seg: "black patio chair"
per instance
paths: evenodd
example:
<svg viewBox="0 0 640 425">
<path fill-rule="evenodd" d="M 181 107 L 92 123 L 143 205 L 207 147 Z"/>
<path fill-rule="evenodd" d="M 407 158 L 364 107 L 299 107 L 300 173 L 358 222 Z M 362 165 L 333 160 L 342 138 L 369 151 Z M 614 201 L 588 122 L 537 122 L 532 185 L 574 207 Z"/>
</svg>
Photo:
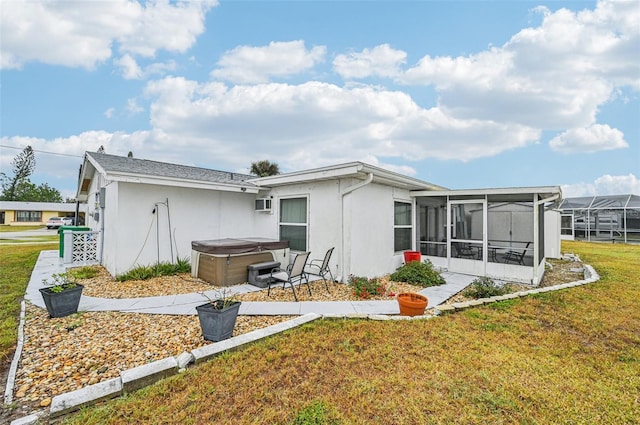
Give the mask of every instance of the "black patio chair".
<svg viewBox="0 0 640 425">
<path fill-rule="evenodd" d="M 319 276 L 323 279 L 327 292 L 330 292 L 328 286 L 326 277 L 329 275 L 331 279 L 331 281 L 335 283 L 335 280 L 330 269 L 329 262 L 333 251 L 335 247 L 331 247 L 326 253 L 323 259 L 314 259 L 310 261 L 305 273 L 314 275 Z"/>
<path fill-rule="evenodd" d="M 451 245 L 453 246 L 457 254 L 456 257 L 459 258 L 467 258 L 476 259 L 476 254 L 473 249 L 469 244 L 465 243 L 456 242 Z"/>
<path fill-rule="evenodd" d="M 272 285 L 282 283 L 284 289 L 287 283 L 290 285 L 294 295 L 294 299 L 298 301 L 297 295 L 294 286 L 295 281 L 299 284 L 306 283 L 310 296 L 311 294 L 308 277 L 305 271 L 305 266 L 310 252 L 303 252 L 296 255 L 292 264 L 285 269 L 276 268 L 271 271 L 268 286 L 268 297 L 270 294 L 270 289 Z"/>
<path fill-rule="evenodd" d="M 516 262 L 521 265 L 524 265 L 524 258 L 527 251 L 531 243 L 532 242 L 528 242 L 523 250 L 513 250 L 507 251 L 504 258 L 504 262 L 506 263 L 510 261 Z"/>
</svg>

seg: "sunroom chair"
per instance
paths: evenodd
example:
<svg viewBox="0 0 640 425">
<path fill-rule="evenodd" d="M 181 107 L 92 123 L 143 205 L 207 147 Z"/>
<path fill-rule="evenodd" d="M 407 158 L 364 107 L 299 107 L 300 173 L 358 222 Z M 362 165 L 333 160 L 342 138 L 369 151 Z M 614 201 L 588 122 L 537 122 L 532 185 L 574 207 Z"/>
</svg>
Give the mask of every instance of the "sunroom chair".
<svg viewBox="0 0 640 425">
<path fill-rule="evenodd" d="M 510 261 L 516 262 L 521 265 L 525 265 L 524 262 L 524 258 L 527 251 L 531 243 L 532 242 L 528 242 L 523 250 L 513 250 L 507 251 L 504 258 L 504 262 L 506 263 Z"/>
<path fill-rule="evenodd" d="M 330 292 L 327 282 L 327 275 L 330 277 L 332 282 L 335 282 L 335 280 L 330 269 L 329 262 L 333 251 L 335 247 L 331 247 L 326 253 L 323 259 L 314 259 L 310 261 L 305 273 L 314 275 L 319 276 L 323 279 L 327 292 Z"/>
<path fill-rule="evenodd" d="M 268 285 L 268 297 L 270 294 L 270 289 L 272 285 L 282 283 L 284 289 L 287 283 L 290 285 L 294 295 L 294 299 L 298 302 L 296 291 L 294 285 L 297 281 L 298 284 L 306 283 L 310 296 L 311 294 L 308 277 L 305 271 L 305 266 L 310 253 L 311 252 L 304 252 L 296 255 L 292 264 L 285 269 L 273 269 L 270 275 L 271 278 Z"/>
<path fill-rule="evenodd" d="M 457 242 L 452 244 L 452 245 L 455 249 L 457 253 L 457 257 L 460 258 L 467 258 L 476 259 L 476 255 L 474 251 L 469 244 Z"/>
</svg>

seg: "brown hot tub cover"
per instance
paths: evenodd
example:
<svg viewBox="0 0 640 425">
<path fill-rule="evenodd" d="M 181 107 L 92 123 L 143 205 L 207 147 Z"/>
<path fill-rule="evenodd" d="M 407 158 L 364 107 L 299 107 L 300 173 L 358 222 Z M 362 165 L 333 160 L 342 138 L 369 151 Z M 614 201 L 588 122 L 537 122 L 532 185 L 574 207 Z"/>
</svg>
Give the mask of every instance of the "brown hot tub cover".
<svg viewBox="0 0 640 425">
<path fill-rule="evenodd" d="M 192 241 L 192 249 L 199 252 L 216 255 L 228 255 L 249 253 L 254 252 L 258 252 L 288 248 L 290 242 L 264 238 L 245 238 L 241 239 L 229 238 L 224 239 L 197 241 Z"/>
</svg>

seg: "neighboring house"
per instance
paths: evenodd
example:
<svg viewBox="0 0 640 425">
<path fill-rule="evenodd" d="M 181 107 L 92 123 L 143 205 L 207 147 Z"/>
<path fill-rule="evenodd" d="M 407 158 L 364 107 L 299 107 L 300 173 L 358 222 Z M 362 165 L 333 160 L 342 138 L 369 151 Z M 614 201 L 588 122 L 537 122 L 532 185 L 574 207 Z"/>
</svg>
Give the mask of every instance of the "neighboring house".
<svg viewBox="0 0 640 425">
<path fill-rule="evenodd" d="M 115 276 L 136 266 L 190 257 L 192 242 L 228 238 L 264 238 L 288 240 L 291 252 L 312 251 L 311 258 L 321 258 L 329 248 L 336 247 L 330 263 L 333 274 L 345 282 L 349 275 L 377 276 L 392 272 L 403 263 L 403 251 L 418 249 L 438 266 L 454 271 L 499 277 L 510 277 L 527 282 L 538 282 L 544 269 L 544 205 L 556 202 L 562 196 L 558 187 L 455 191 L 448 191 L 439 186 L 359 162 L 338 165 L 260 178 L 254 176 L 96 153 L 87 153 L 81 169 L 77 199 L 88 204 L 88 227 L 102 231 L 102 264 Z M 462 206 L 484 210 L 495 202 L 529 204 L 527 240 L 501 242 L 504 251 L 518 247 L 520 242 L 530 242 L 528 264 L 494 264 L 489 257 L 490 233 L 475 225 L 470 233 L 471 216 L 464 213 Z M 453 248 L 460 242 L 475 245 L 476 258 L 457 258 Z"/>
<path fill-rule="evenodd" d="M 0 225 L 22 226 L 29 225 L 40 225 L 44 226 L 48 219 L 52 217 L 75 217 L 77 204 L 75 203 L 28 202 L 12 201 L 0 201 Z M 81 218 L 84 218 L 84 209 L 81 207 L 78 213 Z"/>
</svg>

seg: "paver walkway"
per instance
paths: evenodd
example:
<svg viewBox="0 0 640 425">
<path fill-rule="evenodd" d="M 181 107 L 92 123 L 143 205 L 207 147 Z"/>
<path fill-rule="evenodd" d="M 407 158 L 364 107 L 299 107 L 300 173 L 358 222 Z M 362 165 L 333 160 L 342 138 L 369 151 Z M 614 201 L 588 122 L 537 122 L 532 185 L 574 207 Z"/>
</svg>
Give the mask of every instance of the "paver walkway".
<svg viewBox="0 0 640 425">
<path fill-rule="evenodd" d="M 303 315 L 309 313 L 325 315 L 377 314 L 394 315 L 400 314 L 396 299 L 380 301 L 343 301 L 315 302 L 311 301 L 297 302 L 242 302 L 239 314 L 244 315 Z M 82 296 L 79 307 L 79 311 L 116 311 L 155 314 L 196 315 L 195 307 L 202 304 L 206 301 L 200 293 L 138 298 L 111 299 Z M 36 306 L 45 308 L 39 289 L 43 287 L 42 280 L 51 278 L 54 273 L 62 273 L 66 269 L 58 255 L 58 251 L 42 251 L 33 270 L 26 292 L 25 298 Z M 446 272 L 442 276 L 446 281 L 445 285 L 426 288 L 419 292 L 427 297 L 429 301 L 428 307 L 435 307 L 469 285 L 476 278 L 472 276 Z M 248 283 L 228 288 L 237 294 L 261 290 L 262 289 Z M 208 291 L 207 295 L 214 296 L 215 291 Z"/>
</svg>

